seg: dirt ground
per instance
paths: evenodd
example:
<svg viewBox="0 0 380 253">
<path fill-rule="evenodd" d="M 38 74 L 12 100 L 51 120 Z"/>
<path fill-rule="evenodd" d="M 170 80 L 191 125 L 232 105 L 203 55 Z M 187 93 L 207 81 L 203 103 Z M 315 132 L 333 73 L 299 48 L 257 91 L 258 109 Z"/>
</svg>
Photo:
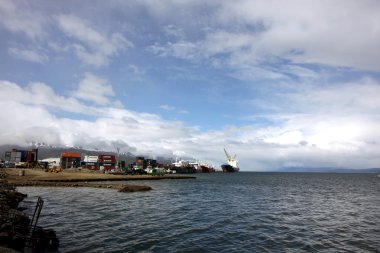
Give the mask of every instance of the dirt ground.
<svg viewBox="0 0 380 253">
<path fill-rule="evenodd" d="M 10 168 L 6 169 L 7 179 L 9 183 L 18 186 L 50 186 L 73 187 L 90 187 L 105 188 L 118 189 L 126 192 L 143 191 L 151 190 L 152 188 L 148 186 L 115 184 L 99 183 L 101 181 L 148 180 L 175 179 L 196 179 L 192 176 L 166 175 L 162 176 L 140 175 L 123 175 L 103 174 L 98 171 L 80 170 L 75 171 L 73 170 L 66 170 L 57 173 L 53 172 L 46 172 L 40 169 L 20 169 Z"/>
<path fill-rule="evenodd" d="M 69 180 L 73 181 L 80 180 L 87 180 L 85 179 L 96 180 L 94 179 L 104 180 L 108 179 L 113 180 L 120 178 L 120 180 L 124 180 L 127 176 L 120 175 L 105 174 L 98 172 L 66 170 L 57 173 L 53 172 L 46 172 L 40 169 L 20 169 L 10 168 L 5 170 L 8 175 L 8 181 L 29 181 L 31 180 L 36 181 L 59 180 Z M 20 173 L 24 170 L 24 175 L 20 177 Z"/>
</svg>

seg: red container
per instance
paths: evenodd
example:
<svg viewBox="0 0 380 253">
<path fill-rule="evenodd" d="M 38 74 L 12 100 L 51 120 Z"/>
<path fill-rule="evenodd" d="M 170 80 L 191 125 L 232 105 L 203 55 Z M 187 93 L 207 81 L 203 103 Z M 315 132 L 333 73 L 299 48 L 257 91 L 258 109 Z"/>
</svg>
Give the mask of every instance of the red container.
<svg viewBox="0 0 380 253">
<path fill-rule="evenodd" d="M 114 163 L 103 163 L 102 166 L 114 166 L 114 168 L 116 164 Z"/>
<path fill-rule="evenodd" d="M 99 159 L 115 159 L 115 155 L 99 155 Z"/>
<path fill-rule="evenodd" d="M 103 159 L 105 160 L 100 160 L 100 162 L 105 163 L 116 163 L 116 160 L 114 159 Z"/>
<path fill-rule="evenodd" d="M 81 156 L 81 154 L 76 152 L 62 152 L 61 154 L 61 158 L 64 157 L 71 157 L 80 158 Z"/>
</svg>

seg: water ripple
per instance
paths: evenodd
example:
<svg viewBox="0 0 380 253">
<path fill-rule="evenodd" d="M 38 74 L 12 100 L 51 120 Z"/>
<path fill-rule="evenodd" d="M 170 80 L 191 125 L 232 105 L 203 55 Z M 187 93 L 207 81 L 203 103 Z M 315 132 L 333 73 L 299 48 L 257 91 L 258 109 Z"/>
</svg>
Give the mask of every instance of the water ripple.
<svg viewBox="0 0 380 253">
<path fill-rule="evenodd" d="M 380 180 L 368 174 L 240 173 L 226 174 L 197 175 L 197 180 L 179 180 L 140 182 L 154 187 L 151 192 L 119 193 L 109 189 L 79 188 L 44 188 L 20 187 L 19 190 L 28 193 L 29 197 L 24 204 L 31 206 L 39 195 L 46 201 L 40 220 L 41 226 L 55 228 L 61 241 L 60 252 L 380 252 L 380 216 L 380 200 L 378 194 L 380 190 Z"/>
</svg>

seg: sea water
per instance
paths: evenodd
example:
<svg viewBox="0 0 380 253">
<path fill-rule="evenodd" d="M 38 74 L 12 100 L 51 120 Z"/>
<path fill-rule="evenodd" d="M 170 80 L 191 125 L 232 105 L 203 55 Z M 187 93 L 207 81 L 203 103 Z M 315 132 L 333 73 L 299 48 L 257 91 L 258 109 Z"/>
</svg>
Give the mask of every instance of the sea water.
<svg viewBox="0 0 380 253">
<path fill-rule="evenodd" d="M 56 230 L 60 243 L 60 252 L 380 252 L 380 178 L 373 174 L 285 173 L 264 173 L 241 172 L 229 173 L 195 174 L 197 179 L 182 180 L 126 181 L 121 183 L 130 184 L 149 185 L 154 189 L 148 192 L 120 193 L 112 189 L 43 187 L 18 187 L 19 191 L 29 194 L 24 202 L 24 206 L 30 206 L 29 212 L 33 212 L 33 206 L 40 195 L 45 201 L 39 222 L 40 226 Z"/>
</svg>

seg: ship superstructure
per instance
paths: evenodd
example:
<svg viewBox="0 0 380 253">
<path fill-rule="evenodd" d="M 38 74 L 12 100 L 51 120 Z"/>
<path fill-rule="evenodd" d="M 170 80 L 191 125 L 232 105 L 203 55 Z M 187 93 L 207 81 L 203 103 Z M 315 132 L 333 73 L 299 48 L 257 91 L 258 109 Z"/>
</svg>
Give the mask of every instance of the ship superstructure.
<svg viewBox="0 0 380 253">
<path fill-rule="evenodd" d="M 227 162 L 226 164 L 222 164 L 221 167 L 224 173 L 225 172 L 238 172 L 239 170 L 238 161 L 236 159 L 236 154 L 233 156 L 232 156 L 227 152 L 225 148 L 224 147 L 224 151 L 225 153 L 227 158 Z"/>
</svg>

